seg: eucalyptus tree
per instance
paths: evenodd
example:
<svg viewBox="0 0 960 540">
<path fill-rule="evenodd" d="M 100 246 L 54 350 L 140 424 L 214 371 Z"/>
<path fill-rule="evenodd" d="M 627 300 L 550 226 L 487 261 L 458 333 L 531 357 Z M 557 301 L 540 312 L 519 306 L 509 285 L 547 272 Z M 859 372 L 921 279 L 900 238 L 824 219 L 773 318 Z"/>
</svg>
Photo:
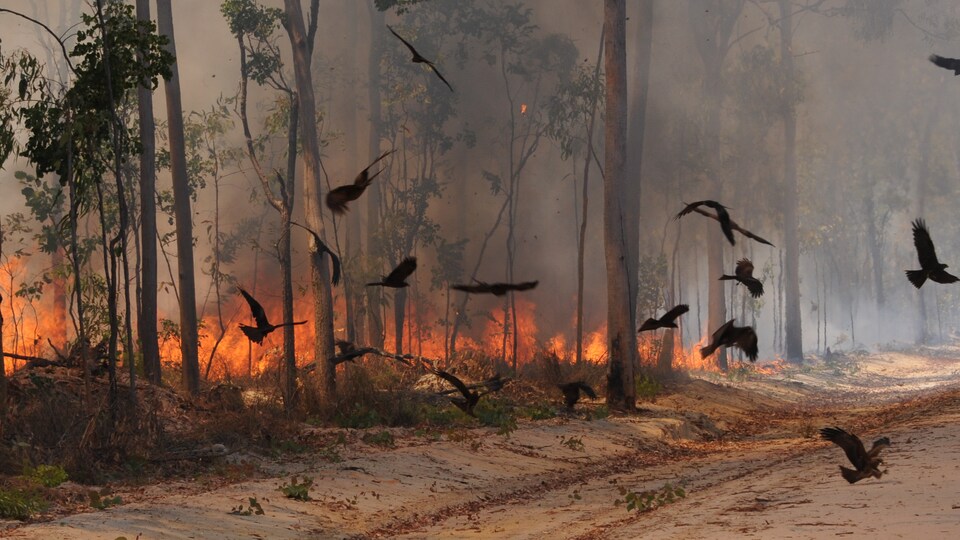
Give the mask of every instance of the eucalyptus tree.
<svg viewBox="0 0 960 540">
<path fill-rule="evenodd" d="M 221 9 L 237 42 L 240 55 L 240 86 L 237 112 L 242 124 L 247 156 L 259 181 L 267 201 L 280 215 L 281 227 L 278 249 L 281 269 L 282 321 L 293 321 L 293 292 L 291 238 L 291 223 L 295 202 L 297 147 L 301 105 L 295 85 L 284 72 L 282 56 L 278 42 L 283 11 L 278 8 L 267 8 L 252 0 L 226 0 L 221 5 Z M 248 111 L 248 89 L 250 81 L 278 92 L 282 97 L 283 107 L 286 111 L 286 165 L 283 173 L 267 171 L 261 162 L 263 148 L 266 142 L 263 137 L 253 138 Z M 296 388 L 296 363 L 294 326 L 283 326 L 283 358 L 285 373 L 285 404 L 288 410 L 293 407 Z"/>
<path fill-rule="evenodd" d="M 6 84 L 18 77 L 17 94 L 19 102 L 5 108 L 8 119 L 18 122 L 27 132 L 27 139 L 18 152 L 35 166 L 37 178 L 55 172 L 70 195 L 68 220 L 63 226 L 68 229 L 79 325 L 78 336 L 81 351 L 86 350 L 86 333 L 80 268 L 81 260 L 77 229 L 81 215 L 96 209 L 99 218 L 101 241 L 106 276 L 109 331 L 108 355 L 112 412 L 117 413 L 116 357 L 120 328 L 118 301 L 118 257 L 122 260 L 125 277 L 128 271 L 127 245 L 129 210 L 126 206 L 126 191 L 121 163 L 140 150 L 138 141 L 122 116 L 134 89 L 147 80 L 154 88 L 160 75 L 169 76 L 173 59 L 163 48 L 164 42 L 150 23 L 136 20 L 131 6 L 115 3 L 98 3 L 92 14 L 84 14 L 73 49 L 67 54 L 65 44 L 60 43 L 66 56 L 80 60 L 75 66 L 68 58 L 72 76 L 69 87 L 57 88 L 42 77 L 39 61 L 24 53 L 5 58 L 3 64 Z M 0 136 L 0 164 L 15 149 L 5 130 Z M 132 362 L 132 345 L 128 330 L 126 353 L 128 362 Z M 131 317 L 129 291 L 126 287 L 126 317 Z M 107 184 L 103 178 L 109 174 L 113 175 L 113 185 Z M 110 214 L 108 203 L 116 205 L 117 215 Z M 115 200 L 109 202 L 111 189 Z M 90 375 L 85 368 L 85 381 Z"/>
</svg>

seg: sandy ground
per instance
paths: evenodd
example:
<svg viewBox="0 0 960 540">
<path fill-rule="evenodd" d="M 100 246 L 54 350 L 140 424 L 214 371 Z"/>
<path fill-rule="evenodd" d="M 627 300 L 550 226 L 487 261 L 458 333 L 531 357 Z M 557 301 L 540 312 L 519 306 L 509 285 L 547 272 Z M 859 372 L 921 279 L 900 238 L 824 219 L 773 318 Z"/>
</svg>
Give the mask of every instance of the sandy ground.
<svg viewBox="0 0 960 540">
<path fill-rule="evenodd" d="M 189 482 L 119 491 L 127 503 L 104 511 L 84 513 L 0 532 L 0 536 L 35 539 L 126 538 L 130 539 L 339 538 L 818 538 L 835 536 L 937 538 L 960 536 L 960 393 L 953 384 L 960 381 L 960 350 L 935 355 L 878 354 L 850 363 L 823 365 L 737 381 L 711 375 L 682 385 L 635 416 L 590 421 L 574 417 L 524 423 L 508 437 L 484 428 L 445 433 L 437 440 L 407 432 L 392 450 L 353 443 L 341 449 L 342 461 L 333 464 L 310 454 L 294 460 L 258 464 L 273 476 L 209 490 Z M 886 454 L 887 475 L 848 486 L 836 467 L 846 461 L 840 449 L 810 437 L 819 427 L 837 424 L 869 439 L 888 434 L 894 443 Z M 622 488 L 636 492 L 660 488 L 666 483 L 684 487 L 686 498 L 642 514 L 615 503 Z M 312 501 L 287 500 L 276 488 L 293 474 L 313 476 Z M 264 509 L 264 515 L 230 515 L 229 510 L 255 496 Z M 317 430 L 316 437 L 329 437 L 330 430 Z"/>
</svg>

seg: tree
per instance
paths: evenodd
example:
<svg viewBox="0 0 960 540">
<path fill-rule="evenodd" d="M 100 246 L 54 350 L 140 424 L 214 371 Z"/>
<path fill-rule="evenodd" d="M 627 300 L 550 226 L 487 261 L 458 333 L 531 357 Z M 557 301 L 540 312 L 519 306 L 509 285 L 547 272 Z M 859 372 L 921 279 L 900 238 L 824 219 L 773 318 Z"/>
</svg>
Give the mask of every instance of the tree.
<svg viewBox="0 0 960 540">
<path fill-rule="evenodd" d="M 802 326 L 800 310 L 798 208 L 797 170 L 796 163 L 796 117 L 795 98 L 796 92 L 794 63 L 792 45 L 793 39 L 792 8 L 790 0 L 779 0 L 780 17 L 780 51 L 783 74 L 782 105 L 781 113 L 784 125 L 784 188 L 783 193 L 784 217 L 783 228 L 784 232 L 786 297 L 785 302 L 785 340 L 787 360 L 794 363 L 801 363 L 803 358 L 802 343 Z"/>
<path fill-rule="evenodd" d="M 310 0 L 310 34 L 305 28 L 303 15 L 299 0 L 284 0 L 286 18 L 283 22 L 288 34 L 293 54 L 294 70 L 299 103 L 301 136 L 304 166 L 304 202 L 307 226 L 318 235 L 324 235 L 324 226 L 322 216 L 320 148 L 315 120 L 316 109 L 314 92 L 310 69 L 310 59 L 312 52 L 312 42 L 316 26 L 319 0 Z M 327 255 L 312 238 L 309 249 L 311 265 L 311 280 L 314 294 L 315 360 L 321 367 L 317 372 L 321 380 L 321 389 L 328 399 L 333 398 L 336 390 L 336 366 L 330 360 L 334 354 L 333 325 L 333 303 Z M 297 377 L 295 373 L 288 373 L 286 377 Z"/>
<path fill-rule="evenodd" d="M 725 57 L 734 43 L 731 39 L 745 0 L 712 0 L 707 9 L 701 1 L 690 0 L 688 7 L 689 18 L 694 31 L 697 49 L 704 68 L 703 80 L 705 117 L 705 143 L 707 147 L 708 171 L 718 175 L 722 161 L 721 150 L 721 107 L 723 99 L 722 70 Z M 716 329 L 726 321 L 724 290 L 721 281 L 711 279 L 708 290 L 708 329 Z M 718 227 L 709 226 L 707 236 L 707 252 L 708 276 L 720 276 L 723 272 L 722 246 L 725 242 Z M 707 194 L 715 200 L 721 200 L 723 191 L 722 181 L 716 180 Z M 722 347 L 717 354 L 718 365 L 724 372 L 727 368 L 726 350 Z"/>
<path fill-rule="evenodd" d="M 157 304 L 158 280 L 157 270 L 158 266 L 156 206 L 156 161 L 155 126 L 153 114 L 152 89 L 148 86 L 149 80 L 138 86 L 138 112 L 140 141 L 142 146 L 140 157 L 140 226 L 141 280 L 138 295 L 138 331 L 145 376 L 152 383 L 161 384 L 161 373 L 157 326 L 158 308 Z M 144 22 L 150 22 L 150 6 L 148 0 L 136 0 L 137 19 Z"/>
<path fill-rule="evenodd" d="M 193 255 L 193 231 L 190 198 L 189 180 L 186 167 L 183 120 L 178 70 L 176 62 L 171 66 L 171 73 L 164 86 L 165 90 L 175 206 L 175 221 L 177 237 L 178 275 L 180 302 L 181 349 L 183 381 L 190 394 L 195 395 L 199 393 L 200 378 L 198 352 L 198 322 L 196 304 L 195 279 Z M 176 56 L 171 0 L 157 0 L 159 32 L 168 38 L 167 50 L 171 55 Z"/>
<path fill-rule="evenodd" d="M 606 84 L 605 100 L 604 157 L 604 241 L 607 276 L 608 370 L 607 402 L 612 406 L 629 410 L 634 408 L 636 396 L 634 380 L 634 366 L 637 362 L 635 323 L 631 316 L 635 312 L 631 307 L 637 290 L 631 288 L 628 236 L 626 232 L 630 227 L 638 227 L 639 223 L 630 221 L 640 217 L 629 213 L 630 206 L 623 201 L 627 191 L 625 174 L 626 162 L 626 137 L 627 101 L 625 35 L 625 23 L 626 15 L 625 0 L 604 0 L 605 41 L 604 46 L 604 68 Z"/>
<path fill-rule="evenodd" d="M 221 6 L 221 11 L 228 20 L 231 31 L 237 39 L 240 55 L 240 67 L 241 75 L 238 113 L 241 119 L 248 157 L 258 178 L 267 201 L 280 214 L 281 228 L 278 248 L 282 280 L 282 322 L 293 322 L 293 292 L 291 234 L 291 224 L 295 199 L 295 179 L 300 105 L 297 92 L 286 79 L 282 70 L 282 61 L 274 32 L 278 27 L 282 13 L 281 9 L 261 7 L 252 0 L 226 0 Z M 248 86 L 251 79 L 258 84 L 269 86 L 283 95 L 286 102 L 287 160 L 285 173 L 268 173 L 262 167 L 250 126 L 248 115 Z M 283 328 L 284 400 L 288 413 L 295 405 L 296 378 L 295 327 L 287 325 Z"/>
</svg>

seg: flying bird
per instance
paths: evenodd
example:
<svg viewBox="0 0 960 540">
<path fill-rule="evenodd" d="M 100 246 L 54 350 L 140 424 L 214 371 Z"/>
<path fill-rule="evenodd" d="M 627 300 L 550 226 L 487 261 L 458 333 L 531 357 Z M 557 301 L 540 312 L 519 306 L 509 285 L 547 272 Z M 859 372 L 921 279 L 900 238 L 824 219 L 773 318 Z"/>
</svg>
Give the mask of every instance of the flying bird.
<svg viewBox="0 0 960 540">
<path fill-rule="evenodd" d="M 839 465 L 842 477 L 852 484 L 869 477 L 881 478 L 882 474 L 878 467 L 884 462 L 879 456 L 880 452 L 891 445 L 889 437 L 882 437 L 874 442 L 869 452 L 865 449 L 864 445 L 858 437 L 837 427 L 827 427 L 820 430 L 821 437 L 825 440 L 831 441 L 842 448 L 849 460 L 857 470 L 849 469 Z"/>
<path fill-rule="evenodd" d="M 476 285 L 452 285 L 452 289 L 474 294 L 490 293 L 496 296 L 503 296 L 509 291 L 523 291 L 532 289 L 537 286 L 538 281 L 523 282 L 518 284 L 504 283 L 486 283 L 475 279 Z"/>
<path fill-rule="evenodd" d="M 407 257 L 388 275 L 382 278 L 380 282 L 367 283 L 366 286 L 381 286 L 395 288 L 402 288 L 410 286 L 405 280 L 417 269 L 416 257 Z"/>
<path fill-rule="evenodd" d="M 579 400 L 581 396 L 581 392 L 592 399 L 597 399 L 597 394 L 589 385 L 582 381 L 571 382 L 557 385 L 564 395 L 565 404 L 568 409 L 572 409 Z"/>
<path fill-rule="evenodd" d="M 918 289 L 929 279 L 934 282 L 946 284 L 957 282 L 959 278 L 945 271 L 948 265 L 939 262 L 936 255 L 935 248 L 924 220 L 919 218 L 912 222 L 913 228 L 914 244 L 917 251 L 921 270 L 909 270 L 905 272 L 911 283 Z"/>
<path fill-rule="evenodd" d="M 960 59 L 957 59 L 942 57 L 932 53 L 929 57 L 930 61 L 937 66 L 945 69 L 954 71 L 954 76 L 960 75 Z"/>
<path fill-rule="evenodd" d="M 290 221 L 291 225 L 295 225 L 305 230 L 312 235 L 318 250 L 322 252 L 326 252 L 331 258 L 333 271 L 331 281 L 333 285 L 338 285 L 341 277 L 341 262 L 339 257 L 320 239 L 319 235 L 312 230 L 296 222 Z"/>
<path fill-rule="evenodd" d="M 746 353 L 751 362 L 755 362 L 758 355 L 758 341 L 756 333 L 752 327 L 737 327 L 733 325 L 735 319 L 731 319 L 714 332 L 712 335 L 710 344 L 700 349 L 701 357 L 704 358 L 712 354 L 719 346 L 736 346 Z"/>
<path fill-rule="evenodd" d="M 727 210 L 729 208 L 713 200 L 703 200 L 688 204 L 676 215 L 675 219 L 679 219 L 684 216 L 692 212 L 700 206 L 707 206 L 715 210 L 723 233 L 729 241 L 731 245 L 735 245 L 735 241 L 730 217 Z"/>
<path fill-rule="evenodd" d="M 753 297 L 758 299 L 763 293 L 763 285 L 761 281 L 753 277 L 754 266 L 750 260 L 746 258 L 742 258 L 737 263 L 734 276 L 723 274 L 718 280 L 736 280 L 738 284 L 742 284 L 746 286 Z"/>
<path fill-rule="evenodd" d="M 252 296 L 243 289 L 238 287 L 238 289 L 247 302 L 251 310 L 256 326 L 251 326 L 240 324 L 239 326 L 243 333 L 254 343 L 261 344 L 266 335 L 281 327 L 299 325 L 305 324 L 308 321 L 291 322 L 274 325 L 270 323 L 266 316 L 264 309 Z"/>
<path fill-rule="evenodd" d="M 681 315 L 689 311 L 689 306 L 685 304 L 680 304 L 671 309 L 658 319 L 649 318 L 640 326 L 637 333 L 662 328 L 677 328 L 676 319 Z"/>
<path fill-rule="evenodd" d="M 447 87 L 453 92 L 453 88 L 449 83 L 442 75 L 436 67 L 433 62 L 422 56 L 411 44 L 398 34 L 388 24 L 387 27 L 393 35 L 401 41 L 408 48 L 412 55 L 411 61 L 415 63 L 425 63 Z"/>
<path fill-rule="evenodd" d="M 326 200 L 326 204 L 333 214 L 342 214 L 349 210 L 347 203 L 358 199 L 370 184 L 384 169 L 381 169 L 372 175 L 370 174 L 369 169 L 394 151 L 390 150 L 383 153 L 358 174 L 355 178 L 352 184 L 343 185 L 333 189 L 327 193 Z"/>
<path fill-rule="evenodd" d="M 485 382 L 486 391 L 481 392 L 472 390 L 459 378 L 445 371 L 439 369 L 427 368 L 431 373 L 449 382 L 464 397 L 450 397 L 451 402 L 469 416 L 476 417 L 473 410 L 479 401 L 483 396 L 501 389 L 506 380 L 501 378 L 499 374 Z"/>
</svg>

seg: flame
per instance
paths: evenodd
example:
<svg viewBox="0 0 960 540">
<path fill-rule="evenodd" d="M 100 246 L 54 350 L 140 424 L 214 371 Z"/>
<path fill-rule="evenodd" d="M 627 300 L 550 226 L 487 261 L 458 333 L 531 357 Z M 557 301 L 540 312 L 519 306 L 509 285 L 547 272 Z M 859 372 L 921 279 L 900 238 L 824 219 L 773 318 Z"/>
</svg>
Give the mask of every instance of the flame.
<svg viewBox="0 0 960 540">
<path fill-rule="evenodd" d="M 16 294 L 17 291 L 29 286 L 40 277 L 33 274 L 23 258 L 13 257 L 0 266 L 0 294 L 2 298 L 0 305 L 0 314 L 3 318 L 3 352 L 26 356 L 45 357 L 50 356 L 50 347 L 47 340 L 62 348 L 65 340 L 64 304 L 62 309 L 56 309 L 54 302 L 54 295 L 47 292 L 55 286 L 51 284 L 44 284 L 44 294 L 38 299 L 31 299 L 26 295 Z M 22 366 L 24 361 L 12 358 L 4 358 L 4 370 L 9 373 Z"/>
<path fill-rule="evenodd" d="M 522 103 L 520 107 L 520 111 L 521 115 L 526 115 L 527 111 L 527 105 L 526 103 Z"/>
</svg>

